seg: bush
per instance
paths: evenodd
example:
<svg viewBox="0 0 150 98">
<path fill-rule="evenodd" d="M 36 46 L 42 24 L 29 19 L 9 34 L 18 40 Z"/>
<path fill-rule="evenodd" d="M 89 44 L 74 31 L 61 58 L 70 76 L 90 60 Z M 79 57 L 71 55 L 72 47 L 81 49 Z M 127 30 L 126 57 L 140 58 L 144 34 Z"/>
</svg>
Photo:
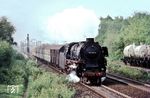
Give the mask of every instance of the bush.
<svg viewBox="0 0 150 98">
<path fill-rule="evenodd" d="M 5 41 L 0 41 L 0 67 L 9 67 L 10 63 L 11 63 L 12 49 L 10 45 L 10 44 Z"/>
<path fill-rule="evenodd" d="M 119 73 L 129 78 L 138 79 L 142 78 L 142 74 L 143 75 L 140 70 L 135 69 L 127 67 L 120 67 L 118 70 Z"/>
<path fill-rule="evenodd" d="M 38 75 L 37 79 L 34 80 L 30 79 L 29 89 L 30 95 L 29 93 L 29 98 L 60 98 L 58 97 L 63 98 L 71 98 L 74 94 L 75 91 L 72 89 L 68 88 L 66 84 L 68 83 L 63 76 L 56 76 L 58 75 L 51 73 L 45 72 L 43 73 Z"/>
<path fill-rule="evenodd" d="M 59 98 L 57 97 L 64 98 L 71 98 L 71 96 L 73 96 L 75 91 L 72 89 L 68 88 L 67 83 L 68 85 L 68 81 L 67 81 L 64 76 L 58 76 L 58 74 L 55 74 L 50 72 L 46 72 L 42 69 L 38 68 L 36 63 L 34 61 L 30 60 L 28 60 L 24 69 L 26 70 L 26 75 L 30 76 L 29 77 L 28 91 L 29 93 L 28 97 L 31 98 Z"/>
<path fill-rule="evenodd" d="M 25 65 L 26 67 L 26 60 L 15 60 L 11 66 L 11 69 L 10 70 L 12 74 L 11 76 L 12 78 L 11 79 L 13 82 L 13 84 L 22 84 L 24 80 L 24 78 L 23 78 L 26 73 L 24 67 Z"/>
<path fill-rule="evenodd" d="M 114 74 L 122 76 L 136 80 L 139 80 L 145 82 L 150 82 L 150 73 L 149 72 L 145 72 L 145 71 L 133 68 L 120 64 L 112 62 L 109 62 L 108 66 L 107 67 L 109 72 Z"/>
<path fill-rule="evenodd" d="M 8 84 L 11 77 L 11 74 L 8 69 L 4 68 L 0 68 L 0 84 Z"/>
<path fill-rule="evenodd" d="M 16 51 L 17 50 L 13 50 L 12 55 L 12 59 L 17 60 L 25 60 L 24 56 Z"/>
<path fill-rule="evenodd" d="M 11 85 L 11 84 L 15 85 L 18 84 L 22 84 L 23 82 L 23 77 L 26 72 L 24 70 L 24 66 L 26 66 L 26 62 L 25 64 L 26 61 L 23 56 L 16 51 L 12 49 L 10 45 L 7 42 L 3 41 L 1 42 L 0 43 L 1 47 L 0 48 L 0 61 L 1 59 L 0 66 L 0 83 L 3 84 L 7 84 Z"/>
<path fill-rule="evenodd" d="M 46 72 L 43 70 L 37 67 L 37 65 L 34 61 L 25 59 L 23 56 L 16 51 L 12 49 L 10 45 L 7 42 L 3 41 L 4 42 L 0 42 L 0 61 L 3 61 L 1 62 L 0 63 L 0 84 L 11 85 L 25 84 L 24 85 L 23 90 L 24 92 L 26 88 L 29 87 L 29 94 L 29 98 L 55 98 L 60 97 L 65 98 L 69 98 L 74 94 L 74 90 L 71 89 L 67 87 L 67 83 L 68 83 L 63 76 L 58 76 L 55 74 Z M 6 94 L 6 96 L 4 95 L 6 98 L 7 96 Z M 29 86 L 28 85 L 29 82 Z"/>
</svg>

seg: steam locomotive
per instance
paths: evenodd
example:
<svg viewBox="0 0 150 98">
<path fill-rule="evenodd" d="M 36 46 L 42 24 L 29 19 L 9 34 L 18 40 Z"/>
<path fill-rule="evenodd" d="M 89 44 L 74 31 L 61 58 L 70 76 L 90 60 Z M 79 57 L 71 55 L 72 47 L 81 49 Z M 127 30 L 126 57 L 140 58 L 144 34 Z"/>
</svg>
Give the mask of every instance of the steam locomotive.
<svg viewBox="0 0 150 98">
<path fill-rule="evenodd" d="M 77 76 L 81 78 L 79 79 L 83 81 L 88 81 L 91 83 L 101 84 L 101 80 L 106 76 L 106 68 L 107 62 L 105 57 L 109 56 L 108 55 L 108 52 L 107 47 L 101 47 L 98 42 L 94 42 L 94 38 L 87 38 L 86 41 L 77 42 L 73 42 L 68 44 L 62 45 L 52 45 L 44 44 L 38 47 L 36 47 L 34 53 L 33 51 L 33 55 L 37 58 L 47 62 L 48 63 L 52 64 L 54 66 L 58 67 L 63 71 L 67 72 L 68 73 L 72 70 L 74 70 L 75 71 Z"/>
</svg>

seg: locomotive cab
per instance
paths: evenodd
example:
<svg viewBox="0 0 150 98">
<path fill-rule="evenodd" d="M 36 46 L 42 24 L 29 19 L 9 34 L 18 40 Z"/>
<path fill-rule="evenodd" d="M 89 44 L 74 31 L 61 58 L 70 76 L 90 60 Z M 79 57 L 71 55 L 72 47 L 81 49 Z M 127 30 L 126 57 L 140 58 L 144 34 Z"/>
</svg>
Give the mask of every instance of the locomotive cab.
<svg viewBox="0 0 150 98">
<path fill-rule="evenodd" d="M 108 48 L 106 47 L 102 47 L 102 52 L 105 57 L 108 57 Z"/>
</svg>

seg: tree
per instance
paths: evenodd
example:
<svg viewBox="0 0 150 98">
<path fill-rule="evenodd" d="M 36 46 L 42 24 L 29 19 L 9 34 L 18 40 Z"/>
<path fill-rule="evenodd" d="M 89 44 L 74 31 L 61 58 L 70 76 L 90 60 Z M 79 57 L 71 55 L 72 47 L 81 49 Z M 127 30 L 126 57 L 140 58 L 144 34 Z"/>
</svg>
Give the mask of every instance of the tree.
<svg viewBox="0 0 150 98">
<path fill-rule="evenodd" d="M 16 44 L 16 42 L 14 42 L 14 40 L 12 36 L 13 35 L 15 31 L 15 27 L 11 24 L 11 21 L 10 23 L 6 17 L 1 17 L 0 20 L 0 40 L 4 40 L 11 44 Z"/>
<path fill-rule="evenodd" d="M 150 25 L 150 21 L 149 23 L 150 19 L 150 14 L 144 13 L 135 13 L 134 16 L 129 19 L 129 24 L 131 25 L 127 25 L 129 26 L 123 30 L 125 31 L 122 31 L 123 35 L 122 33 L 122 37 L 124 37 L 125 46 L 126 45 L 128 45 L 134 42 L 134 43 L 139 44 L 142 42 L 142 43 L 149 44 L 150 40 L 149 41 L 150 32 L 149 34 L 150 30 L 150 27 L 149 29 Z"/>
<path fill-rule="evenodd" d="M 101 17 L 98 31 L 99 34 L 97 35 L 96 39 L 99 43 L 107 46 L 110 54 L 110 58 L 111 56 L 113 60 L 121 59 L 119 58 L 123 57 L 123 51 L 124 47 L 130 44 L 136 43 L 134 44 L 139 45 L 141 42 L 145 44 L 150 44 L 150 15 L 149 13 L 135 12 L 134 15 L 127 18 L 123 18 L 122 16 L 118 16 L 114 18 L 111 18 L 111 16 L 107 16 L 106 18 Z"/>
<path fill-rule="evenodd" d="M 0 68 L 3 67 L 8 67 L 9 66 L 11 62 L 12 52 L 12 48 L 8 42 L 4 41 L 0 41 Z"/>
</svg>

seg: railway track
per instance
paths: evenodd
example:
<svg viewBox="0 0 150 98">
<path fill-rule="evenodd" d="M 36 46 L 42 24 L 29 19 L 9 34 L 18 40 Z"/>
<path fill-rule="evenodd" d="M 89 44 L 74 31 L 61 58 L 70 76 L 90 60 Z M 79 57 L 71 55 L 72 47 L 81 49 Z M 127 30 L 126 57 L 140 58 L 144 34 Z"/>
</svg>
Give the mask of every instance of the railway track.
<svg viewBox="0 0 150 98">
<path fill-rule="evenodd" d="M 144 84 L 133 81 L 129 80 L 131 81 L 129 81 L 125 79 L 121 79 L 116 76 L 112 76 L 109 74 L 108 73 L 106 81 L 103 83 L 103 85 L 112 89 L 114 89 L 114 90 L 124 94 L 133 98 L 150 98 L 150 87 L 146 85 L 146 87 Z"/>
<path fill-rule="evenodd" d="M 107 76 L 108 78 L 111 77 L 117 78 L 125 82 L 129 82 L 127 83 L 132 84 L 139 86 L 139 85 L 142 86 L 149 88 L 150 88 L 150 84 L 148 83 L 146 83 L 139 81 L 134 80 L 129 78 L 123 77 L 109 73 L 107 73 Z"/>
<path fill-rule="evenodd" d="M 80 82 L 79 83 L 75 83 L 69 84 L 69 86 L 74 87 L 76 90 L 76 95 L 75 93 L 74 98 L 108 98 L 104 96 L 98 92 L 92 89 L 91 87 Z M 66 75 L 66 74 L 62 72 L 58 69 L 50 65 L 48 65 L 48 66 L 44 64 L 41 62 L 39 62 L 40 67 L 44 68 L 47 72 L 48 71 L 54 72 L 59 74 L 63 74 Z"/>
<path fill-rule="evenodd" d="M 144 89 L 143 85 L 140 85 L 143 87 L 139 88 L 135 86 L 132 85 L 136 83 L 133 83 L 131 86 L 131 83 L 127 82 L 124 81 L 126 80 L 122 80 L 114 76 L 114 77 L 109 74 L 108 74 L 107 78 L 104 83 L 100 86 L 94 86 L 86 85 L 80 82 L 78 83 L 71 83 L 70 86 L 75 88 L 76 89 L 76 93 L 74 97 L 75 98 L 149 98 L 150 96 L 150 88 L 148 87 Z M 41 66 L 44 68 L 48 71 L 52 71 L 57 72 L 57 73 L 67 75 L 59 70 L 59 69 L 49 65 L 48 66 L 43 64 L 41 61 L 40 65 L 41 64 L 45 66 Z"/>
<path fill-rule="evenodd" d="M 75 83 L 69 84 L 69 86 L 74 87 L 76 89 L 76 93 L 74 97 L 75 98 L 124 98 L 122 97 L 126 98 L 128 97 L 118 92 L 116 92 L 112 89 L 108 88 L 105 86 L 104 85 L 100 87 L 95 86 L 85 85 L 84 83 L 80 82 L 79 83 Z M 60 74 L 65 74 L 63 73 L 58 69 L 52 66 L 49 66 L 49 67 L 45 65 L 41 67 L 46 68 L 47 71 L 51 71 L 56 72 Z"/>
</svg>

